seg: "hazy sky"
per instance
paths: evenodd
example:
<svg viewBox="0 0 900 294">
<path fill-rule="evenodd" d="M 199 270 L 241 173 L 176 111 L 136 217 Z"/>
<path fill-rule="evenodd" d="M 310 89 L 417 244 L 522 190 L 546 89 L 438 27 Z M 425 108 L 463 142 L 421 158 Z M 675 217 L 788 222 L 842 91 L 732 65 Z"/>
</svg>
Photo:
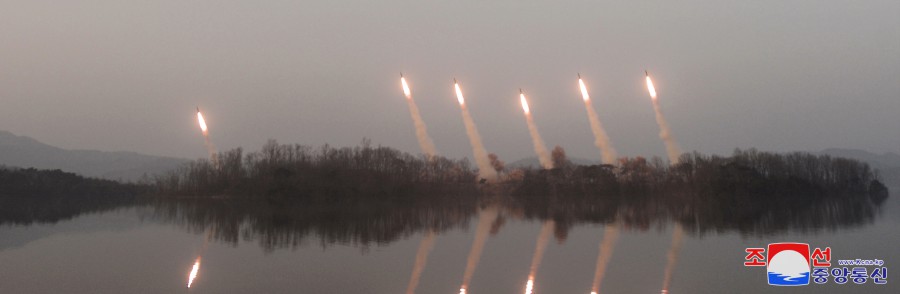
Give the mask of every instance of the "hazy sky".
<svg viewBox="0 0 900 294">
<path fill-rule="evenodd" d="M 576 83 L 576 72 L 584 77 L 604 126 L 620 155 L 665 155 L 642 76 L 645 68 L 654 75 L 663 110 L 682 149 L 728 154 L 735 147 L 782 151 L 848 147 L 880 152 L 900 152 L 900 1 L 538 1 L 0 1 L 0 128 L 65 148 L 136 151 L 150 154 L 197 158 L 206 153 L 193 108 L 199 105 L 207 118 L 213 142 L 222 150 L 240 146 L 254 151 L 270 137 L 286 143 L 355 145 L 364 137 L 405 151 L 420 152 L 398 79 L 400 70 L 408 77 L 415 98 L 440 154 L 457 158 L 472 154 L 450 81 L 458 77 L 487 149 L 510 161 L 534 154 L 518 99 L 518 87 L 527 91 L 536 123 L 548 145 L 562 145 L 572 156 L 599 159 Z"/>
</svg>

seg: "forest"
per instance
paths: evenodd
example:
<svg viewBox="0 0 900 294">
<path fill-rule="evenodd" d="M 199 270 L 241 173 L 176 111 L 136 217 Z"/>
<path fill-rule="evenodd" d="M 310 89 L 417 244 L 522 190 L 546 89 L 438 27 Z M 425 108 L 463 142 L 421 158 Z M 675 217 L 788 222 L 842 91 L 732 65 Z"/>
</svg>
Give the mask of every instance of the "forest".
<svg viewBox="0 0 900 294">
<path fill-rule="evenodd" d="M 125 184 L 110 180 L 86 178 L 79 175 L 58 170 L 41 170 L 30 168 L 0 167 L 0 223 L 27 224 L 35 222 L 55 222 L 73 217 L 84 213 L 97 212 L 134 204 L 139 195 L 145 195 L 149 190 L 149 186 L 136 184 Z"/>
</svg>

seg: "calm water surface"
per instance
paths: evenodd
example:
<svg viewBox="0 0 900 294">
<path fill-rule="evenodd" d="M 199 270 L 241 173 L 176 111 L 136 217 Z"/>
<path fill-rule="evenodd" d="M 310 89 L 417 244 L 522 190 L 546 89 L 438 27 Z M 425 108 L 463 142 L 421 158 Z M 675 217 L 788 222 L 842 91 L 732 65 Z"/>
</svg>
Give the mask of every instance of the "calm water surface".
<svg viewBox="0 0 900 294">
<path fill-rule="evenodd" d="M 723 223 L 700 230 L 661 218 L 642 218 L 647 212 L 630 210 L 586 222 L 585 217 L 534 214 L 525 209 L 497 204 L 452 204 L 447 210 L 428 207 L 324 209 L 259 211 L 240 205 L 233 206 L 204 203 L 174 203 L 125 206 L 99 212 L 78 214 L 57 222 L 7 223 L 0 226 L 0 293 L 406 293 L 412 287 L 416 293 L 458 293 L 467 279 L 467 293 L 525 293 L 530 275 L 534 293 L 589 293 L 597 286 L 600 293 L 661 293 L 669 267 L 669 293 L 847 293 L 899 293 L 898 278 L 900 255 L 900 205 L 895 191 L 890 198 L 872 211 L 853 209 L 842 212 L 840 205 L 806 214 L 793 214 L 797 219 L 793 225 Z M 767 286 L 765 267 L 743 267 L 744 249 L 784 241 L 807 242 L 813 247 L 831 247 L 834 259 L 883 259 L 888 269 L 888 285 L 833 284 L 786 288 Z M 673 234 L 684 226 L 684 239 L 673 246 Z M 189 273 L 199 259 L 197 275 L 188 289 Z M 418 271 L 418 282 L 411 281 Z"/>
</svg>

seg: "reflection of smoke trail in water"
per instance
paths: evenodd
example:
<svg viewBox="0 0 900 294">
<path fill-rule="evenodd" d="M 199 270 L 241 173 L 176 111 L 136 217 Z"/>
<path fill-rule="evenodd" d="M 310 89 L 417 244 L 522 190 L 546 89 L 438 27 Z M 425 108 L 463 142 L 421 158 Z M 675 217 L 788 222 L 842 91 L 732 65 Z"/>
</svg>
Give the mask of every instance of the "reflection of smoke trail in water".
<svg viewBox="0 0 900 294">
<path fill-rule="evenodd" d="M 606 225 L 602 241 L 599 248 L 599 254 L 596 265 L 596 269 L 592 286 L 592 294 L 596 294 L 599 293 L 600 286 L 605 274 L 607 266 L 610 260 L 617 241 L 619 232 L 616 223 L 611 223 Z"/>
<path fill-rule="evenodd" d="M 542 260 L 543 255 L 546 249 L 548 242 L 553 230 L 554 224 L 553 220 L 549 220 L 544 222 L 537 241 L 536 246 L 531 265 L 525 292 L 526 294 L 530 294 L 533 289 L 533 283 L 538 268 Z"/>
<path fill-rule="evenodd" d="M 607 135 L 595 111 L 594 110 L 586 87 L 579 74 L 579 85 L 583 98 L 590 124 L 590 126 L 595 138 L 595 145 L 600 149 L 603 163 L 608 164 L 614 164 L 617 156 L 615 149 L 613 148 Z"/>
<path fill-rule="evenodd" d="M 492 207 L 480 211 L 479 215 L 479 219 L 474 240 L 468 257 L 462 285 L 460 289 L 460 294 L 465 293 L 480 259 L 480 256 L 490 231 L 492 221 L 496 219 L 498 213 L 496 208 Z"/>
<path fill-rule="evenodd" d="M 671 134 L 670 127 L 662 113 L 662 112 L 658 102 L 658 96 L 649 74 L 645 72 L 647 87 L 651 97 L 652 103 L 655 113 L 656 120 L 659 126 L 660 130 L 659 136 L 664 142 L 669 159 L 671 164 L 677 164 L 681 153 L 680 149 Z"/>
<path fill-rule="evenodd" d="M 526 99 L 523 93 L 520 92 L 520 99 L 526 118 L 527 125 L 531 136 L 536 154 L 542 167 L 546 169 L 553 169 L 553 163 L 535 124 Z"/>
<path fill-rule="evenodd" d="M 429 159 L 436 155 L 436 149 L 430 137 L 427 132 L 427 128 L 423 120 L 420 115 L 419 110 L 415 102 L 412 98 L 410 90 L 405 78 L 401 75 L 401 82 L 405 96 L 406 96 L 410 112 L 416 131 L 416 135 L 421 149 L 429 158 Z"/>
<path fill-rule="evenodd" d="M 668 259 L 665 271 L 662 292 L 667 293 L 670 285 L 671 279 L 674 269 L 677 262 L 680 249 L 682 244 L 683 238 L 683 231 L 682 227 L 679 223 L 675 223 L 673 230 L 672 244 L 667 254 L 667 259 Z"/>
<path fill-rule="evenodd" d="M 433 230 L 429 230 L 421 241 L 416 257 L 415 263 L 406 293 L 409 294 L 413 294 L 418 284 L 422 272 L 426 264 L 428 256 L 434 244 L 435 234 Z"/>
<path fill-rule="evenodd" d="M 194 263 L 188 276 L 187 288 L 190 288 L 198 275 L 200 267 L 202 255 L 206 250 L 208 246 L 210 239 L 212 235 L 212 230 L 207 232 L 207 235 L 201 248 L 197 258 Z M 216 227 L 213 227 L 213 231 L 214 229 Z"/>
<path fill-rule="evenodd" d="M 474 158 L 479 170 L 479 176 L 490 181 L 496 180 L 497 173 L 493 168 L 490 163 L 487 152 L 482 142 L 476 126 L 468 110 L 461 90 L 457 82 L 454 85 L 459 104 L 460 104 L 462 115 L 466 129 L 473 151 Z"/>
</svg>

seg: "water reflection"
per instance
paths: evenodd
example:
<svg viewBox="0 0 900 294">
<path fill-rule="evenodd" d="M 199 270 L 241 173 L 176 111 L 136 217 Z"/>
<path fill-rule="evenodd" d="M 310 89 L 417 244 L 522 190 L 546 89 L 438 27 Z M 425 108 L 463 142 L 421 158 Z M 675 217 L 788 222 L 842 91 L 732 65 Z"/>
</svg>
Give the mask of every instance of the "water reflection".
<svg viewBox="0 0 900 294">
<path fill-rule="evenodd" d="M 611 258 L 619 235 L 618 224 L 614 222 L 606 224 L 604 230 L 603 239 L 599 247 L 599 252 L 594 276 L 591 289 L 591 294 L 598 294 L 600 290 L 601 284 L 605 275 L 607 266 Z"/>
<path fill-rule="evenodd" d="M 480 260 L 481 255 L 489 233 L 490 233 L 492 225 L 498 218 L 498 207 L 494 206 L 491 206 L 483 209 L 479 212 L 479 219 L 471 249 L 467 259 L 467 263 L 463 277 L 463 281 L 460 288 L 460 294 L 465 294 Z"/>
<path fill-rule="evenodd" d="M 535 276 L 542 259 L 551 234 L 555 225 L 552 220 L 547 220 L 543 222 L 542 227 L 537 240 L 534 255 L 533 255 L 527 282 L 525 289 L 525 294 L 531 294 L 533 290 Z"/>
<path fill-rule="evenodd" d="M 665 269 L 662 289 L 661 293 L 667 293 L 671 282 L 673 273 L 678 260 L 679 255 L 680 251 L 683 241 L 683 237 L 684 233 L 681 224 L 676 223 L 674 229 L 673 227 L 672 241 L 671 245 L 667 253 L 667 263 Z"/>
<path fill-rule="evenodd" d="M 474 235 L 459 288 L 460 293 L 470 292 L 470 287 L 488 238 L 504 229 L 504 224 L 509 219 L 541 222 L 524 290 L 528 293 L 535 291 L 536 277 L 550 238 L 554 236 L 561 241 L 567 238 L 569 230 L 577 226 L 601 224 L 603 231 L 590 292 L 602 293 L 604 279 L 621 231 L 645 231 L 673 226 L 671 242 L 666 253 L 667 261 L 658 263 L 658 267 L 664 267 L 662 287 L 663 293 L 678 284 L 675 272 L 682 243 L 687 236 L 702 238 L 709 235 L 731 232 L 754 236 L 763 236 L 785 232 L 813 233 L 860 226 L 871 223 L 880 212 L 881 201 L 875 201 L 867 196 L 853 197 L 825 197 L 815 200 L 780 202 L 766 198 L 756 199 L 729 196 L 709 197 L 649 194 L 632 198 L 618 197 L 605 198 L 551 195 L 543 197 L 515 197 L 500 193 L 496 195 L 438 197 L 424 196 L 413 202 L 359 202 L 324 204 L 282 203 L 230 199 L 127 201 L 94 202 L 86 201 L 68 206 L 26 201 L 4 200 L 2 210 L 28 212 L 4 215 L 0 224 L 23 224 L 58 220 L 73 217 L 82 213 L 100 211 L 131 205 L 147 205 L 139 212 L 142 218 L 149 221 L 172 224 L 186 231 L 205 236 L 203 244 L 195 255 L 184 259 L 196 257 L 187 276 L 187 288 L 196 288 L 203 257 L 210 241 L 235 245 L 239 242 L 255 242 L 266 252 L 312 244 L 326 247 L 338 244 L 351 245 L 365 251 L 370 246 L 381 246 L 416 235 L 423 236 L 415 253 L 415 260 L 405 293 L 415 293 L 437 236 L 455 229 L 468 228 L 473 220 Z M 184 286 L 184 264 L 177 267 L 177 281 L 169 284 Z M 522 290 L 520 280 L 515 288 Z"/>
<path fill-rule="evenodd" d="M 418 285 L 419 280 L 427 262 L 427 258 L 435 243 L 435 232 L 429 229 L 421 241 L 417 251 L 415 263 L 407 289 L 406 293 L 411 294 L 415 293 L 415 290 Z"/>
</svg>

